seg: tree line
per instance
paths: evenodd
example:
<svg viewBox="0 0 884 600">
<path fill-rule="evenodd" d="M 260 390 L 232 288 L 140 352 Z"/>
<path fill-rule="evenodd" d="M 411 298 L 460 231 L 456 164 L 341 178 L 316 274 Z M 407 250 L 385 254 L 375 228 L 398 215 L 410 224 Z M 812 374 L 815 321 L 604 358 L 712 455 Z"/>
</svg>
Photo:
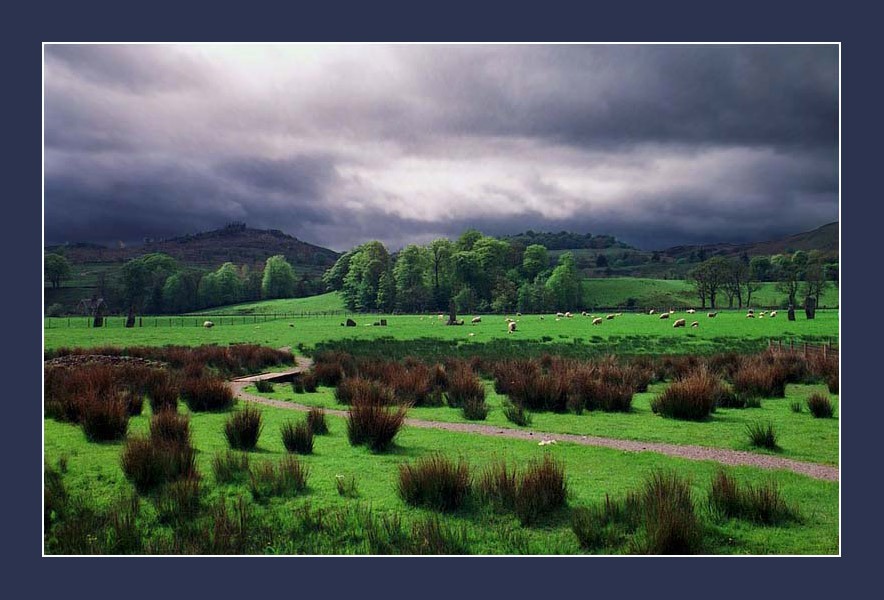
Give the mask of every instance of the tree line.
<svg viewBox="0 0 884 600">
<path fill-rule="evenodd" d="M 798 306 L 799 295 L 804 299 L 813 298 L 815 307 L 819 305 L 820 296 L 829 285 L 830 280 L 838 280 L 837 264 L 825 263 L 818 252 L 797 251 L 792 254 L 769 256 L 757 256 L 750 259 L 746 256 L 734 257 L 715 256 L 704 261 L 689 273 L 688 280 L 693 283 L 701 308 L 721 306 L 721 296 L 725 297 L 729 308 L 751 306 L 753 293 L 759 289 L 761 282 L 772 281 L 777 283 L 777 290 L 784 294 L 788 305 Z"/>
<path fill-rule="evenodd" d="M 322 284 L 309 278 L 306 274 L 299 276 L 283 255 L 272 256 L 266 260 L 262 269 L 226 262 L 212 272 L 184 267 L 171 256 L 161 253 L 149 253 L 126 262 L 116 275 L 109 277 L 104 271 L 98 275 L 96 295 L 102 297 L 111 309 L 120 312 L 131 311 L 141 314 L 176 314 L 218 306 L 258 300 L 306 296 L 322 292 Z M 46 278 L 55 289 L 71 276 L 71 265 L 63 255 L 49 253 L 45 256 L 44 267 Z"/>
</svg>

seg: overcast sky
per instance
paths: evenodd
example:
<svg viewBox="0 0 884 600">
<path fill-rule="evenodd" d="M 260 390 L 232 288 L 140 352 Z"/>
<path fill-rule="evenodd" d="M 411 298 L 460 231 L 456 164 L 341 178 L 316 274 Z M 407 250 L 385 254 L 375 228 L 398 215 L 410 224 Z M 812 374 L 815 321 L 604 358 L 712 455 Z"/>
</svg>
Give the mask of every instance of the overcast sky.
<svg viewBox="0 0 884 600">
<path fill-rule="evenodd" d="M 376 238 L 395 248 L 476 227 L 489 234 L 563 230 L 610 234 L 643 248 L 718 241 L 751 241 L 807 230 L 838 219 L 838 55 L 836 46 L 609 46 L 589 45 L 374 46 L 60 45 L 45 47 L 45 236 L 47 244 L 80 241 L 111 243 L 191 233 L 243 220 L 251 227 L 280 229 L 306 241 L 339 250 Z"/>
</svg>

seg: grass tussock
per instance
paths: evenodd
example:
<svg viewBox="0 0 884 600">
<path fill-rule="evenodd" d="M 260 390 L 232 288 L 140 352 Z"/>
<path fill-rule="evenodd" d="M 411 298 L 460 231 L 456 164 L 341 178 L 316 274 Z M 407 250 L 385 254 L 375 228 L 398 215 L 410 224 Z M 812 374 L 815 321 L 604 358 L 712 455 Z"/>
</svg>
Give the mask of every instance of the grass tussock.
<svg viewBox="0 0 884 600">
<path fill-rule="evenodd" d="M 291 455 L 285 455 L 276 466 L 272 462 L 266 461 L 257 464 L 251 469 L 249 481 L 249 489 L 254 499 L 259 502 L 264 502 L 271 497 L 284 496 L 296 496 L 306 490 L 309 469 L 295 457 Z"/>
<path fill-rule="evenodd" d="M 123 471 L 139 492 L 146 493 L 165 483 L 172 482 L 179 479 L 196 476 L 195 451 L 191 445 L 165 441 L 141 436 L 132 436 L 127 441 L 121 457 L 121 464 Z"/>
<path fill-rule="evenodd" d="M 776 430 L 771 422 L 766 423 L 756 422 L 746 425 L 746 432 L 750 445 L 754 447 L 763 448 L 771 450 L 779 450 L 778 437 Z"/>
<path fill-rule="evenodd" d="M 711 512 L 719 518 L 733 518 L 746 520 L 763 525 L 776 525 L 801 520 L 800 514 L 797 508 L 788 504 L 783 497 L 779 487 L 775 481 L 769 480 L 762 484 L 755 486 L 751 484 L 740 485 L 735 478 L 721 468 L 713 477 L 708 502 Z"/>
<path fill-rule="evenodd" d="M 423 506 L 436 510 L 449 512 L 461 508 L 469 496 L 471 481 L 468 463 L 462 458 L 455 461 L 438 454 L 418 459 L 414 464 L 403 464 L 399 466 L 398 492 L 401 498 L 408 504 L 415 506 Z"/>
<path fill-rule="evenodd" d="M 229 416 L 225 424 L 224 430 L 225 436 L 231 449 L 247 451 L 253 450 L 256 446 L 261 432 L 263 428 L 262 415 L 260 410 L 252 406 L 247 406 Z"/>
<path fill-rule="evenodd" d="M 699 552 L 702 547 L 703 535 L 702 526 L 694 508 L 690 483 L 673 472 L 663 472 L 659 471 L 652 474 L 646 481 L 641 497 L 644 513 L 644 535 L 636 539 L 636 552 L 644 554 L 694 554 Z"/>
<path fill-rule="evenodd" d="M 389 407 L 379 402 L 372 395 L 364 396 L 358 395 L 354 397 L 347 416 L 347 433 L 350 443 L 355 446 L 362 445 L 368 446 L 373 452 L 384 452 L 390 448 L 403 425 L 407 414 L 408 406 Z"/>
<path fill-rule="evenodd" d="M 531 414 L 521 405 L 506 401 L 503 405 L 503 412 L 508 421 L 522 427 L 529 426 L 532 422 Z"/>
<path fill-rule="evenodd" d="M 170 409 L 167 409 L 155 414 L 151 417 L 149 429 L 151 439 L 165 442 L 181 444 L 189 444 L 191 439 L 189 424 L 189 416 L 177 413 Z"/>
<path fill-rule="evenodd" d="M 832 418 L 834 415 L 834 406 L 828 395 L 817 393 L 813 393 L 808 397 L 806 402 L 808 410 L 814 418 Z"/>
<path fill-rule="evenodd" d="M 250 460 L 248 454 L 227 449 L 225 452 L 219 452 L 214 455 L 212 465 L 216 483 L 222 484 L 241 483 L 248 481 L 250 470 Z"/>
<path fill-rule="evenodd" d="M 325 435 L 329 434 L 329 428 L 324 409 L 317 407 L 311 407 L 307 414 L 307 422 L 311 429 L 314 435 Z"/>
<path fill-rule="evenodd" d="M 567 501 L 567 486 L 564 473 L 564 466 L 562 462 L 555 459 L 546 453 L 542 459 L 529 462 L 519 479 L 514 505 L 515 513 L 523 525 L 528 525 L 549 514 L 565 506 Z"/>
<path fill-rule="evenodd" d="M 686 420 L 703 420 L 708 418 L 715 409 L 717 403 L 722 394 L 723 382 L 706 369 L 700 369 L 672 383 L 665 391 L 654 398 L 651 403 L 652 412 L 671 418 Z"/>
<path fill-rule="evenodd" d="M 271 381 L 262 379 L 257 379 L 255 383 L 256 390 L 260 393 L 272 393 L 274 390 L 274 386 Z"/>
<path fill-rule="evenodd" d="M 281 427 L 281 436 L 285 447 L 288 452 L 300 454 L 312 454 L 314 443 L 314 432 L 309 422 L 305 420 L 297 422 L 286 422 Z"/>
<path fill-rule="evenodd" d="M 235 404 L 235 398 L 231 390 L 222 379 L 204 375 L 199 377 L 190 377 L 183 380 L 181 392 L 181 396 L 192 412 L 212 412 L 229 410 Z"/>
</svg>

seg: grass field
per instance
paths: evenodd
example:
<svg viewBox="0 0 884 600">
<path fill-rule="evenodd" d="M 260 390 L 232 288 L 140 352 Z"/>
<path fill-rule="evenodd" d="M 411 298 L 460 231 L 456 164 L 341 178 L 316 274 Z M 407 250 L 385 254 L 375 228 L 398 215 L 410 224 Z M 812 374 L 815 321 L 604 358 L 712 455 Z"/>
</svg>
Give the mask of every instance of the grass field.
<svg viewBox="0 0 884 600">
<path fill-rule="evenodd" d="M 436 452 L 465 457 L 475 469 L 499 456 L 521 464 L 548 451 L 564 463 L 569 493 L 569 509 L 602 501 L 607 493 L 615 497 L 641 484 L 644 477 L 654 469 L 672 469 L 691 479 L 696 509 L 702 515 L 715 464 L 670 458 L 650 453 L 630 453 L 563 443 L 543 449 L 532 442 L 486 438 L 467 434 L 405 428 L 393 452 L 379 456 L 347 444 L 343 419 L 329 418 L 331 435 L 316 438 L 314 454 L 300 458 L 310 468 L 307 493 L 291 499 L 276 498 L 261 506 L 251 500 L 244 484 L 216 485 L 211 467 L 212 456 L 227 447 L 222 431 L 226 413 L 193 413 L 191 427 L 207 500 L 244 496 L 258 520 L 277 523 L 285 532 L 295 528 L 291 523 L 305 504 L 324 513 L 328 529 L 336 511 L 366 505 L 379 514 L 399 515 L 406 523 L 430 515 L 430 510 L 408 507 L 395 492 L 399 464 Z M 778 526 L 761 526 L 740 520 L 709 521 L 704 552 L 719 554 L 751 553 L 828 554 L 838 551 L 838 485 L 784 472 L 767 472 L 751 468 L 733 468 L 727 470 L 743 482 L 777 481 L 786 499 L 800 508 L 802 522 Z M 466 529 L 471 554 L 570 553 L 582 552 L 569 525 L 568 509 L 536 524 L 522 528 L 512 515 L 470 505 L 452 514 L 441 515 L 442 523 Z M 78 426 L 45 420 L 45 463 L 55 465 L 64 457 L 68 473 L 62 476 L 67 489 L 87 492 L 96 505 L 106 507 L 132 488 L 120 470 L 121 443 L 96 444 L 87 442 Z M 274 546 L 262 549 L 266 553 L 345 553 L 366 552 L 365 542 L 357 534 L 334 538 L 314 522 L 308 532 L 303 525 Z M 279 434 L 281 424 L 294 417 L 291 411 L 263 407 L 264 429 L 252 459 L 278 461 L 285 452 Z M 152 502 L 146 497 L 141 503 L 137 524 L 145 539 L 168 534 L 168 527 L 159 523 Z M 336 493 L 336 475 L 355 476 L 359 497 L 346 499 Z M 131 419 L 130 432 L 143 432 L 147 428 L 149 408 L 144 415 Z"/>
<path fill-rule="evenodd" d="M 434 315 L 351 315 L 359 325 L 354 328 L 341 326 L 345 316 L 315 316 L 252 322 L 217 325 L 211 329 L 191 325 L 178 327 L 155 326 L 147 319 L 146 326 L 125 329 L 121 322 L 112 321 L 110 327 L 94 329 L 83 326 L 65 327 L 65 318 L 57 319 L 44 329 L 45 347 L 114 345 L 121 346 L 178 344 L 182 345 L 223 344 L 250 342 L 274 347 L 311 348 L 320 343 L 344 340 L 360 342 L 403 341 L 422 341 L 427 345 L 442 343 L 441 349 L 455 347 L 462 355 L 487 343 L 497 344 L 496 350 L 519 355 L 522 342 L 529 342 L 552 352 L 563 349 L 576 353 L 676 353 L 739 350 L 758 350 L 766 346 L 769 339 L 795 339 L 799 341 L 838 341 L 839 323 L 837 311 L 819 311 L 815 320 L 807 321 L 800 312 L 796 321 L 789 322 L 782 313 L 773 319 L 747 319 L 742 311 L 721 311 L 716 318 L 710 319 L 703 313 L 692 315 L 677 313 L 665 321 L 654 315 L 628 313 L 594 327 L 589 318 L 578 315 L 571 319 L 556 320 L 553 315 L 524 315 L 518 318 L 518 332 L 508 335 L 503 316 L 484 316 L 482 323 L 457 327 L 446 326 Z M 675 317 L 699 321 L 699 328 L 672 328 Z M 370 325 L 381 318 L 387 318 L 388 327 L 375 327 Z"/>
<path fill-rule="evenodd" d="M 654 442 L 698 445 L 764 453 L 805 461 L 838 464 L 838 419 L 814 419 L 804 406 L 802 413 L 793 413 L 789 404 L 797 401 L 803 405 L 810 393 L 818 392 L 829 395 L 825 385 L 788 385 L 786 398 L 763 399 L 761 408 L 732 409 L 718 408 L 709 421 L 697 422 L 668 419 L 654 414 L 650 408 L 651 399 L 669 384 L 652 384 L 647 393 L 634 394 L 631 413 L 586 412 L 581 415 L 540 412 L 532 414 L 532 422 L 528 429 L 542 432 L 587 435 Z M 347 409 L 335 401 L 333 388 L 319 388 L 316 393 L 295 394 L 289 384 L 277 383 L 271 393 L 260 393 L 251 385 L 245 391 L 270 398 L 326 408 Z M 746 426 L 756 422 L 771 422 L 779 434 L 780 451 L 753 448 L 747 441 Z M 410 416 L 425 420 L 464 423 L 475 422 L 465 419 L 460 410 L 447 407 L 415 407 L 410 410 Z M 477 422 L 503 428 L 517 428 L 504 417 L 502 409 L 506 396 L 495 393 L 491 382 L 486 382 L 487 400 L 490 410 L 486 420 Z M 831 396 L 833 403 L 837 404 L 837 396 Z"/>
</svg>

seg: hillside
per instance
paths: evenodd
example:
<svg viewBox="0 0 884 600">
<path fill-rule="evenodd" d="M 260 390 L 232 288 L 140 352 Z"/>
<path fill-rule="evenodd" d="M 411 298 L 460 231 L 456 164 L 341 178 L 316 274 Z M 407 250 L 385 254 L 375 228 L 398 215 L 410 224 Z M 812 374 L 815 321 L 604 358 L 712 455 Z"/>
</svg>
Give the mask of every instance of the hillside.
<svg viewBox="0 0 884 600">
<path fill-rule="evenodd" d="M 716 255 L 740 255 L 744 253 L 749 256 L 791 253 L 799 250 L 806 251 L 816 250 L 822 253 L 825 258 L 837 260 L 839 247 L 839 222 L 833 222 L 810 231 L 771 240 L 740 244 L 713 244 L 686 246 L 675 246 L 662 251 L 663 255 L 677 259 L 682 258 L 690 259 L 699 255 L 711 256 Z"/>
<path fill-rule="evenodd" d="M 253 266 L 262 265 L 268 257 L 283 254 L 293 266 L 314 267 L 321 272 L 331 266 L 338 257 L 338 253 L 323 247 L 310 244 L 277 230 L 264 230 L 248 228 L 243 224 L 233 224 L 221 229 L 166 239 L 151 240 L 140 246 L 110 248 L 96 244 L 84 243 L 47 247 L 47 251 L 61 251 L 73 265 L 93 263 L 115 263 L 124 262 L 145 254 L 157 252 L 170 255 L 186 266 L 208 268 L 214 268 L 228 261 Z"/>
</svg>

